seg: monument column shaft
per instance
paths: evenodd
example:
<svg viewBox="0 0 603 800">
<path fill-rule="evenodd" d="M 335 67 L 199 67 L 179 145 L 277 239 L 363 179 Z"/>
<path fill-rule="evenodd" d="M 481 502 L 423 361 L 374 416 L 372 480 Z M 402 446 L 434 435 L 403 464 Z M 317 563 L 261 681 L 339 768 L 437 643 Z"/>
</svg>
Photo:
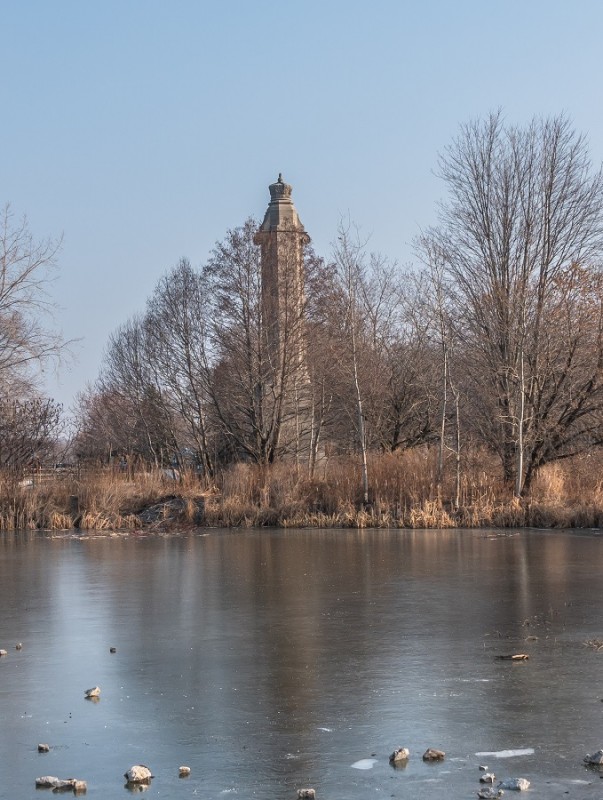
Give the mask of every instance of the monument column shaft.
<svg viewBox="0 0 603 800">
<path fill-rule="evenodd" d="M 263 342 L 271 376 L 269 391 L 274 403 L 279 405 L 282 423 L 280 428 L 279 449 L 283 455 L 293 455 L 297 458 L 309 456 L 310 450 L 311 408 L 311 390 L 305 354 L 304 315 L 305 308 L 304 285 L 304 249 L 310 240 L 301 222 L 291 199 L 291 186 L 284 183 L 280 174 L 277 182 L 269 186 L 271 199 L 262 224 L 256 234 L 255 241 L 261 247 L 261 281 Z"/>
</svg>

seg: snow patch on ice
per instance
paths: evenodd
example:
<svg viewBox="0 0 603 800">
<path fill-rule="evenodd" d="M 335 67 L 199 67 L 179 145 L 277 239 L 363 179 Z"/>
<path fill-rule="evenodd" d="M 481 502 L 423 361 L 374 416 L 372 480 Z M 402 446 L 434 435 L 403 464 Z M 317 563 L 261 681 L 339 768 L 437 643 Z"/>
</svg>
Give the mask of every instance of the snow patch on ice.
<svg viewBox="0 0 603 800">
<path fill-rule="evenodd" d="M 367 759 L 362 759 L 352 764 L 351 767 L 356 769 L 363 770 L 367 770 L 372 769 L 377 760 L 378 759 L 369 758 Z"/>
<path fill-rule="evenodd" d="M 534 754 L 534 748 L 525 748 L 523 749 L 510 749 L 498 751 L 487 751 L 479 752 L 475 754 L 478 757 L 485 757 L 508 758 Z"/>
</svg>

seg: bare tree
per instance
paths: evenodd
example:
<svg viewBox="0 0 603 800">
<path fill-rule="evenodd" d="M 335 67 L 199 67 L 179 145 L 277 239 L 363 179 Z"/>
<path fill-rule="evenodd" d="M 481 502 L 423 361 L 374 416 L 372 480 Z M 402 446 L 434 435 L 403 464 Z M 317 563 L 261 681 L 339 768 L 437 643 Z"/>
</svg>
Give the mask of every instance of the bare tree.
<svg viewBox="0 0 603 800">
<path fill-rule="evenodd" d="M 369 447 L 392 451 L 422 443 L 428 436 L 431 428 L 429 394 L 429 381 L 433 359 L 429 353 L 425 322 L 415 312 L 415 293 L 412 279 L 401 271 L 397 263 L 391 263 L 380 254 L 370 253 L 360 286 L 361 296 L 360 312 L 364 317 L 365 334 L 362 338 L 361 358 L 365 415 L 367 422 L 367 443 Z"/>
<path fill-rule="evenodd" d="M 5 398 L 0 401 L 0 466 L 4 468 L 18 469 L 35 464 L 43 463 L 54 450 L 61 428 L 61 406 L 50 399 L 32 398 L 19 400 Z"/>
<path fill-rule="evenodd" d="M 131 404 L 121 393 L 111 393 L 108 389 L 102 390 L 98 386 L 89 386 L 76 397 L 75 430 L 72 448 L 75 455 L 79 460 L 88 462 L 111 463 L 116 456 L 131 455 L 136 451 L 131 435 L 134 423 Z"/>
<path fill-rule="evenodd" d="M 353 449 L 361 454 L 363 497 L 368 497 L 368 453 L 375 449 L 393 451 L 428 441 L 434 436 L 433 400 L 430 387 L 435 362 L 426 331 L 427 325 L 415 312 L 415 304 L 410 296 L 415 292 L 412 280 L 380 254 L 367 252 L 364 243 L 350 224 L 342 223 L 333 253 L 334 273 L 322 327 L 328 339 L 329 385 L 333 396 L 330 416 L 327 427 L 329 440 L 341 451 Z"/>
<path fill-rule="evenodd" d="M 547 354 L 550 341 L 552 313 L 559 301 L 560 279 L 573 264 L 594 268 L 603 252 L 603 174 L 591 169 L 586 143 L 563 117 L 533 121 L 526 129 L 505 125 L 499 112 L 485 120 L 468 124 L 440 159 L 440 173 L 449 191 L 449 198 L 440 208 L 440 224 L 425 237 L 443 254 L 446 270 L 455 294 L 457 332 L 472 366 L 473 426 L 479 429 L 486 442 L 500 455 L 505 479 L 520 493 L 526 489 L 526 480 L 546 460 L 554 459 L 563 453 L 562 441 L 576 429 L 577 415 L 558 415 L 554 425 L 564 430 L 563 436 L 544 434 L 552 422 L 547 409 L 556 404 L 564 382 L 554 383 L 557 398 L 543 407 L 540 388 L 551 363 Z M 538 444 L 544 435 L 548 446 Z"/>
<path fill-rule="evenodd" d="M 129 456 L 138 455 L 158 466 L 172 461 L 177 449 L 175 421 L 157 374 L 157 366 L 153 358 L 147 321 L 144 317 L 134 317 L 115 331 L 110 338 L 101 372 L 96 384 L 96 391 L 103 399 L 103 405 L 112 409 L 115 416 L 113 428 L 114 433 L 120 432 L 120 440 L 113 445 Z"/>
<path fill-rule="evenodd" d="M 8 204 L 0 212 L 0 466 L 19 468 L 33 461 L 41 461 L 50 456 L 61 432 L 61 406 L 50 399 L 42 397 L 39 386 L 40 371 L 50 364 L 57 365 L 68 349 L 60 334 L 53 330 L 53 306 L 48 291 L 57 266 L 56 259 L 61 246 L 61 238 L 35 240 L 25 216 L 17 220 Z"/>
<path fill-rule="evenodd" d="M 214 473 L 212 434 L 209 418 L 208 361 L 208 316 L 210 308 L 207 289 L 202 275 L 193 270 L 188 260 L 182 259 L 176 267 L 161 279 L 147 305 L 145 326 L 148 336 L 149 357 L 152 362 L 166 402 L 170 405 L 174 416 L 180 418 L 183 438 L 178 447 L 180 452 L 193 449 L 205 475 L 211 478 Z"/>
<path fill-rule="evenodd" d="M 333 364 L 331 349 L 332 322 L 336 312 L 338 300 L 335 276 L 335 268 L 333 262 L 326 262 L 315 254 L 311 248 L 306 248 L 305 260 L 306 314 L 304 332 L 307 360 L 307 366 L 311 396 L 310 401 L 309 474 L 312 478 L 319 459 L 324 466 L 327 462 L 327 454 L 323 446 L 325 429 L 333 406 L 334 395 L 333 378 Z"/>
<path fill-rule="evenodd" d="M 357 229 L 352 230 L 351 225 L 342 221 L 339 226 L 337 239 L 333 253 L 343 305 L 342 323 L 344 335 L 340 343 L 343 349 L 342 354 L 338 360 L 341 367 L 348 371 L 355 412 L 357 443 L 361 458 L 362 490 L 363 501 L 366 506 L 369 502 L 369 484 L 366 427 L 363 393 L 361 389 L 360 362 L 360 350 L 365 318 L 362 308 L 366 275 L 365 252 L 365 243 L 360 238 Z"/>
<path fill-rule="evenodd" d="M 603 276 L 599 270 L 571 263 L 554 277 L 546 309 L 546 323 L 543 327 L 538 356 L 538 373 L 534 371 L 532 353 L 521 356 L 519 384 L 524 411 L 521 415 L 524 471 L 523 484 L 528 489 L 538 469 L 549 461 L 571 457 L 603 444 Z"/>
<path fill-rule="evenodd" d="M 56 268 L 56 258 L 62 243 L 62 238 L 37 240 L 32 236 L 26 217 L 16 220 L 10 206 L 6 205 L 0 212 L 0 390 L 4 389 L 8 382 L 31 380 L 35 368 L 43 366 L 49 362 L 56 362 L 65 351 L 66 346 L 60 334 L 51 330 L 52 307 L 47 290 Z"/>
<path fill-rule="evenodd" d="M 433 383 L 438 395 L 439 407 L 438 438 L 438 449 L 435 481 L 438 498 L 441 498 L 447 452 L 451 450 L 455 453 L 456 473 L 454 506 L 458 506 L 459 499 L 461 450 L 460 419 L 460 402 L 461 394 L 453 379 L 455 333 L 453 321 L 454 313 L 451 303 L 451 293 L 446 277 L 446 260 L 437 243 L 430 236 L 421 236 L 416 243 L 417 251 L 426 268 L 413 276 L 415 290 L 410 299 L 415 313 L 421 321 L 426 337 L 435 346 L 436 378 Z M 448 430 L 453 420 L 455 429 L 454 444 L 450 446 Z M 449 407 L 449 398 L 451 394 L 454 402 L 453 413 Z"/>
</svg>

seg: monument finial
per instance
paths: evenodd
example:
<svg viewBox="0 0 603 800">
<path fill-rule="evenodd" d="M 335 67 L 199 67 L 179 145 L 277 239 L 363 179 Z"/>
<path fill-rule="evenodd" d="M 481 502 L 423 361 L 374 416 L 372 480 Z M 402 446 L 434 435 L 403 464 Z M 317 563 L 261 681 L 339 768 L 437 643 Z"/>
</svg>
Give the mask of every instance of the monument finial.
<svg viewBox="0 0 603 800">
<path fill-rule="evenodd" d="M 270 201 L 258 235 L 262 235 L 278 231 L 287 231 L 302 235 L 307 239 L 307 235 L 299 218 L 291 197 L 292 186 L 284 181 L 282 172 L 278 172 L 278 179 L 269 185 Z"/>
<path fill-rule="evenodd" d="M 277 181 L 269 186 L 270 195 L 273 202 L 291 202 L 291 195 L 292 187 L 283 181 L 282 173 L 279 172 Z"/>
</svg>

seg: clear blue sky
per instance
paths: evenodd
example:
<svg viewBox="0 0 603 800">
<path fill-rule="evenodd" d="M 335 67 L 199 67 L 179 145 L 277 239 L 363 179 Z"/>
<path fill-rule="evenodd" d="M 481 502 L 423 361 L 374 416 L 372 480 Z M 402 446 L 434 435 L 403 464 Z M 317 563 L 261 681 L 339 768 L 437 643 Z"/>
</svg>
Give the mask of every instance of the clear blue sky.
<svg viewBox="0 0 603 800">
<path fill-rule="evenodd" d="M 502 107 L 509 122 L 524 123 L 533 116 L 566 113 L 589 140 L 594 163 L 603 160 L 603 2 L 599 0 L 405 0 L 280 0 L 213 0 L 3 0 L 0 17 L 1 45 L 0 205 L 9 201 L 17 214 L 27 213 L 32 231 L 39 237 L 64 234 L 59 276 L 52 290 L 61 309 L 57 320 L 67 338 L 81 338 L 72 370 L 48 379 L 48 392 L 66 404 L 97 375 L 109 333 L 143 307 L 160 277 L 183 256 L 200 266 L 217 240 L 251 215 L 261 218 L 268 202 L 268 186 L 280 172 L 292 185 L 297 210 L 319 253 L 327 255 L 341 217 L 349 215 L 370 239 L 370 248 L 408 265 L 412 258 L 411 240 L 432 221 L 443 188 L 434 174 L 438 154 L 451 140 L 462 123 Z"/>
</svg>

